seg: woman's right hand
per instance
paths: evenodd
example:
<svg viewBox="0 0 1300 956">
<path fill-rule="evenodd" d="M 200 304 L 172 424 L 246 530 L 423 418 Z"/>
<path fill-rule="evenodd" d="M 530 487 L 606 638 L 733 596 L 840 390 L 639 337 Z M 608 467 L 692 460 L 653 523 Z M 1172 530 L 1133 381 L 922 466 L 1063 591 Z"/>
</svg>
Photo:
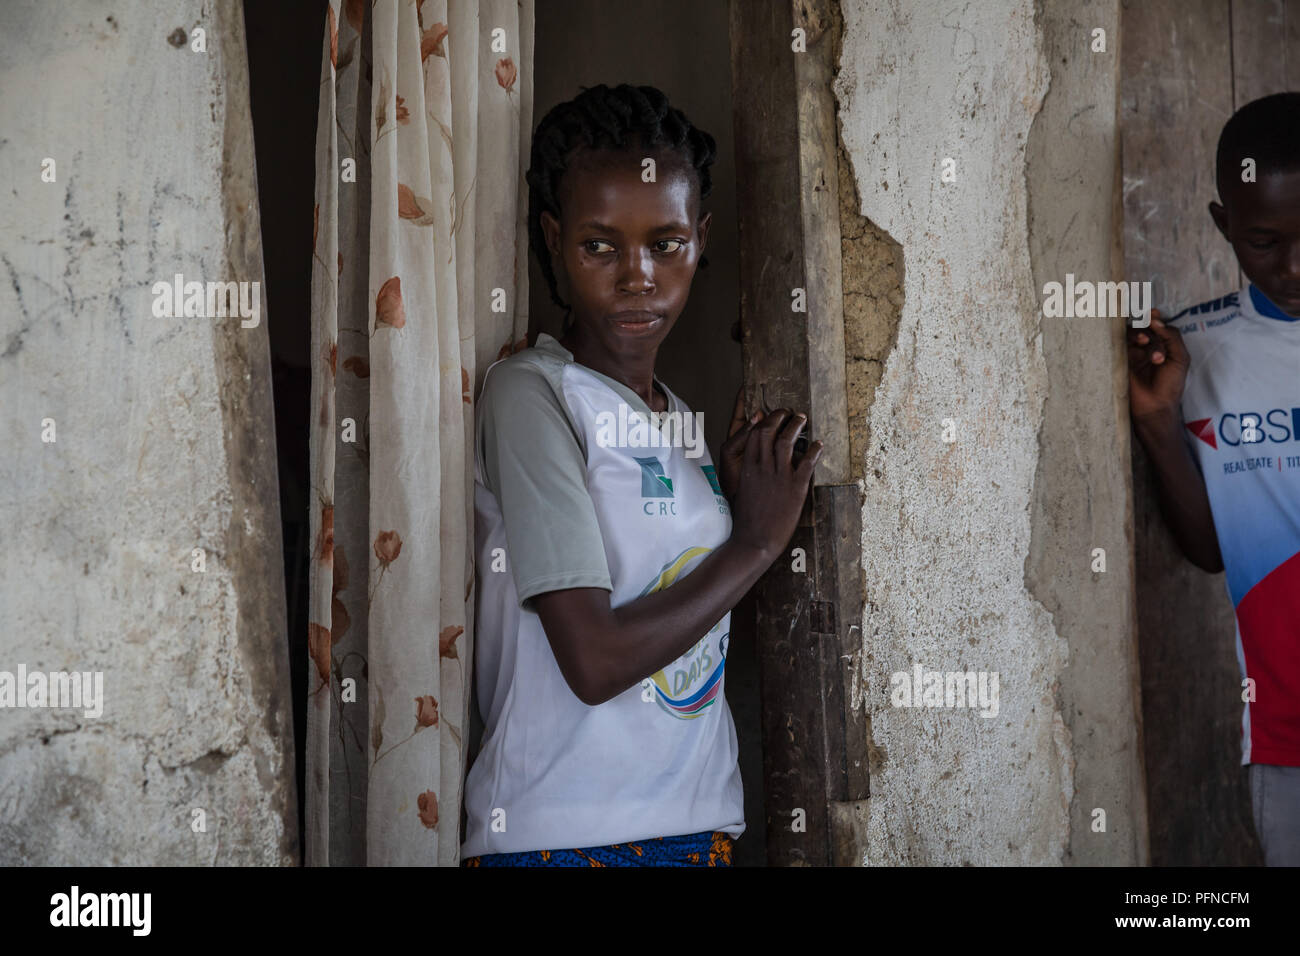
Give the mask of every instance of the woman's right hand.
<svg viewBox="0 0 1300 956">
<path fill-rule="evenodd" d="M 803 508 L 815 466 L 823 450 L 822 441 L 811 442 L 804 456 L 797 464 L 793 462 L 794 445 L 807 420 L 804 414 L 793 415 L 789 409 L 778 409 L 769 413 L 749 430 L 740 472 L 739 486 L 732 504 L 733 516 L 732 540 L 758 551 L 774 560 L 790 541 Z"/>
</svg>

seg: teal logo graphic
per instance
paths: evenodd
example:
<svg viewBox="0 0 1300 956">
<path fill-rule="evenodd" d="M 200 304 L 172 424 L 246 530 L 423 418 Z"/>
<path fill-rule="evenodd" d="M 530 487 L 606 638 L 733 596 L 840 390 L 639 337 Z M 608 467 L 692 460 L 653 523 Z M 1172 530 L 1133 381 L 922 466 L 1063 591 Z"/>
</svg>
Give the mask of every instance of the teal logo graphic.
<svg viewBox="0 0 1300 956">
<path fill-rule="evenodd" d="M 717 495 L 722 495 L 722 491 L 713 465 L 700 465 L 701 469 L 708 480 L 714 494 Z"/>
<path fill-rule="evenodd" d="M 666 476 L 661 463 L 657 457 L 638 458 L 633 459 L 641 466 L 642 478 L 642 498 L 674 498 L 672 479 Z"/>
</svg>

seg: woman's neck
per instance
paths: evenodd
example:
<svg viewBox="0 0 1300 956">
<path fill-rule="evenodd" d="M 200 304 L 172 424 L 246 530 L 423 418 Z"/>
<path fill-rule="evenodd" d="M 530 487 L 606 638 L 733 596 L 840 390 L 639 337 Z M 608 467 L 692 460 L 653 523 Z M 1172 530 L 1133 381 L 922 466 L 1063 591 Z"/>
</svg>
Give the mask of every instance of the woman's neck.
<svg viewBox="0 0 1300 956">
<path fill-rule="evenodd" d="M 595 343 L 578 334 L 578 328 L 572 328 L 558 342 L 574 356 L 575 362 L 602 374 L 623 384 L 640 397 L 652 411 L 667 411 L 668 398 L 655 386 L 654 377 L 655 352 L 629 359 L 611 355 Z"/>
</svg>

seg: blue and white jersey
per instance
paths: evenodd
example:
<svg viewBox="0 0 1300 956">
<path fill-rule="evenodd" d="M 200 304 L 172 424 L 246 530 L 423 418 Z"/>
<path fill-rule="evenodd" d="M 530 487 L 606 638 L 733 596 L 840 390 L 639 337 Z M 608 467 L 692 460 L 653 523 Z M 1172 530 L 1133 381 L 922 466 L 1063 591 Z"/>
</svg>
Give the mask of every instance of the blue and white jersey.
<svg viewBox="0 0 1300 956">
<path fill-rule="evenodd" d="M 1300 320 L 1289 316 L 1253 286 L 1185 310 L 1167 322 L 1181 333 L 1190 357 L 1190 369 L 1182 401 L 1183 432 L 1204 477 L 1225 570 L 1226 586 L 1236 613 L 1236 649 L 1242 676 L 1253 682 L 1254 699 L 1247 701 L 1243 715 L 1243 762 L 1300 766 Z"/>
</svg>

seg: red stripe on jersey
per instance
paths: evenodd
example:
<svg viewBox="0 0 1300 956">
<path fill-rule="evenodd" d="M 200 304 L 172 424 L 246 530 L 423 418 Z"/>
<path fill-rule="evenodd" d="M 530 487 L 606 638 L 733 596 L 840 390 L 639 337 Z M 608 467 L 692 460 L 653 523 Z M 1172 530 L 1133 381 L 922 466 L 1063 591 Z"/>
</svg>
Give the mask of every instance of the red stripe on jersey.
<svg viewBox="0 0 1300 956">
<path fill-rule="evenodd" d="M 1236 610 L 1247 676 L 1255 682 L 1255 700 L 1249 704 L 1251 736 L 1250 760 L 1254 763 L 1300 766 L 1300 552 L 1272 571 L 1248 592 L 1238 605 Z"/>
</svg>

